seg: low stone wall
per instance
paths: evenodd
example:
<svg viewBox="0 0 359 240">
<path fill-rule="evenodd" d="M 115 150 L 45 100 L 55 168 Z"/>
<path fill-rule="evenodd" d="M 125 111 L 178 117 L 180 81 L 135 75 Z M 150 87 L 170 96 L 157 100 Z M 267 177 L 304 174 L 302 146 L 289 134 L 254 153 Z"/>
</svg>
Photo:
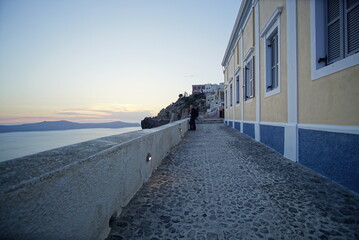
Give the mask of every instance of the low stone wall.
<svg viewBox="0 0 359 240">
<path fill-rule="evenodd" d="M 57 239 L 104 239 L 110 230 L 109 225 L 110 218 L 116 214 L 120 214 L 122 207 L 126 206 L 145 181 L 149 179 L 153 171 L 160 163 L 172 147 L 179 143 L 184 134 L 188 129 L 188 120 L 181 120 L 161 127 L 106 137 L 64 147 L 0 163 L 0 239 Z M 152 161 L 146 161 L 146 157 L 149 152 L 152 156 Z"/>
</svg>

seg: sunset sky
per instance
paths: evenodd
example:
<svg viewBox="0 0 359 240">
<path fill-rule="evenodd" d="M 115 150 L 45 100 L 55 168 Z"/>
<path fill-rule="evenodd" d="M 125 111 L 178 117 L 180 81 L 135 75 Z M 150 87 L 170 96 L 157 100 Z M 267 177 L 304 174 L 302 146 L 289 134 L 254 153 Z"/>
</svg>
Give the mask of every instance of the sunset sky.
<svg viewBox="0 0 359 240">
<path fill-rule="evenodd" d="M 119 121 L 138 122 L 146 116 L 155 115 L 162 108 L 177 100 L 179 94 L 185 91 L 190 93 L 192 84 L 218 83 L 223 81 L 221 62 L 240 6 L 241 0 L 101 0 L 96 1 L 80 0 L 0 0 L 0 124 L 10 124 L 57 120 L 66 120 L 80 122 L 98 122 Z"/>
</svg>

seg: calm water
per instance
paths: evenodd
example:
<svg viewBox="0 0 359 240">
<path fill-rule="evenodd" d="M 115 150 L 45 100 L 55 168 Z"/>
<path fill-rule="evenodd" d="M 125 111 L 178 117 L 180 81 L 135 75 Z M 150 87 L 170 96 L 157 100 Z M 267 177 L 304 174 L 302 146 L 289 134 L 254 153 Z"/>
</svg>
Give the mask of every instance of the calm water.
<svg viewBox="0 0 359 240">
<path fill-rule="evenodd" d="M 97 138 L 114 135 L 142 129 L 139 127 L 128 127 L 130 128 L 110 129 L 103 128 L 95 129 L 80 129 L 76 130 L 54 131 L 32 132 L 22 132 L 0 133 L 0 162 L 48 150 Z"/>
</svg>

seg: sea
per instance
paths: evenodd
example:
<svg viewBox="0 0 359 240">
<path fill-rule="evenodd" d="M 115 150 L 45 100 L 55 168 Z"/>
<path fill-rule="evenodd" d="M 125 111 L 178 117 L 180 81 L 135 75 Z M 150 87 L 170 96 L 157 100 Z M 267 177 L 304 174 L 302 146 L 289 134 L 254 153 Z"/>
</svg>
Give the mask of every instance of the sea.
<svg viewBox="0 0 359 240">
<path fill-rule="evenodd" d="M 50 131 L 22 132 L 0 133 L 0 162 L 9 160 L 48 150 L 65 146 L 90 140 L 107 136 L 115 135 L 134 131 L 141 130 L 141 127 L 129 127 L 125 128 L 112 129 L 106 128 L 80 129 L 72 130 Z"/>
</svg>

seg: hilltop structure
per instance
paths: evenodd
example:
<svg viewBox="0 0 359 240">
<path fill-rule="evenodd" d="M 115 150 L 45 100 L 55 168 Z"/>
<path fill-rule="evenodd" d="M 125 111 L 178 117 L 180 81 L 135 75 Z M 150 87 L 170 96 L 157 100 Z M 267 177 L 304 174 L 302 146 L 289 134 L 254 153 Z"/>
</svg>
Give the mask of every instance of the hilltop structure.
<svg viewBox="0 0 359 240">
<path fill-rule="evenodd" d="M 254 0 L 243 0 L 234 25 L 222 63 L 224 71 L 225 99 L 225 123 L 274 149 L 288 158 L 311 168 L 321 174 L 359 193 L 359 107 L 359 83 L 358 79 L 359 71 L 359 1 L 349 1 L 314 0 L 308 1 L 285 0 L 277 1 Z"/>
<path fill-rule="evenodd" d="M 141 121 L 141 125 L 142 129 L 146 129 L 161 126 L 170 122 L 178 120 L 188 118 L 189 105 L 195 105 L 198 110 L 201 117 L 206 112 L 205 103 L 206 95 L 203 93 L 200 94 L 193 94 L 189 96 L 184 96 L 187 94 L 181 94 L 176 102 L 174 102 L 161 110 L 155 117 L 147 117 Z"/>
<path fill-rule="evenodd" d="M 203 93 L 205 89 L 205 85 L 192 85 L 192 95 Z"/>
</svg>

